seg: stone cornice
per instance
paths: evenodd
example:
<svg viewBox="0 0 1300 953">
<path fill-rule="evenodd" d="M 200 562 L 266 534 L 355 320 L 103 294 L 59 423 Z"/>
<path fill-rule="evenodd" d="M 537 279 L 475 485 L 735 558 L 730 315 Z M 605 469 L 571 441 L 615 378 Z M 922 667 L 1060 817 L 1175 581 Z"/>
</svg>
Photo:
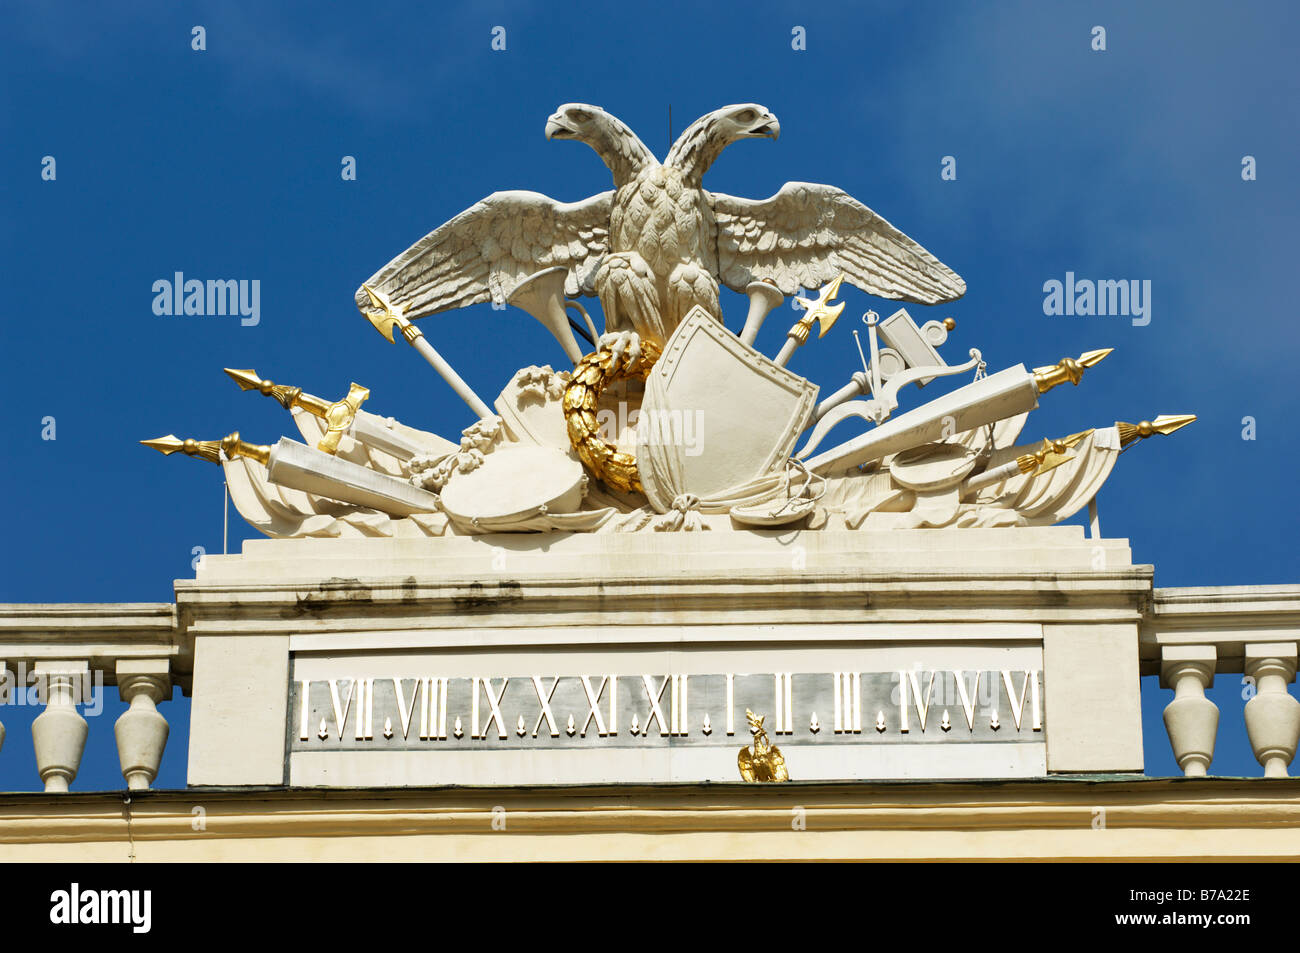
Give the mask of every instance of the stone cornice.
<svg viewBox="0 0 1300 953">
<path fill-rule="evenodd" d="M 610 860 L 636 857 L 635 835 L 661 834 L 654 847 L 668 859 L 711 856 L 726 850 L 734 860 L 811 856 L 917 860 L 967 857 L 1154 859 L 1217 857 L 1279 859 L 1300 851 L 1300 782 L 1256 779 L 1058 779 L 1040 781 L 821 783 L 563 787 L 346 790 L 191 790 L 136 793 L 126 805 L 122 793 L 0 796 L 0 859 L 21 859 L 23 845 L 80 845 L 94 856 L 113 856 L 131 847 L 138 859 L 264 856 L 266 842 L 280 859 L 376 851 L 389 859 L 508 856 L 558 860 L 598 855 Z M 493 811 L 504 809 L 505 832 L 492 830 Z M 791 831 L 796 808 L 807 830 Z"/>
<path fill-rule="evenodd" d="M 1217 645 L 1219 672 L 1240 671 L 1246 643 L 1295 641 L 1300 633 L 1300 585 L 1150 589 L 1151 567 L 1137 566 L 1099 572 L 932 572 L 792 571 L 776 578 L 769 570 L 743 570 L 707 576 L 679 573 L 591 582 L 556 575 L 487 581 L 471 576 L 385 580 L 332 579 L 316 583 L 205 584 L 192 580 L 177 580 L 177 604 L 0 604 L 0 660 L 10 663 L 80 658 L 110 676 L 117 659 L 168 658 L 183 684 L 191 670 L 193 637 L 201 633 L 370 631 L 533 626 L 597 625 L 614 619 L 630 625 L 651 619 L 688 622 L 705 609 L 725 608 L 730 622 L 759 624 L 806 621 L 814 612 L 820 621 L 843 623 L 1139 623 L 1143 674 L 1156 674 L 1162 645 Z"/>
<path fill-rule="evenodd" d="M 184 645 L 178 624 L 175 605 L 165 603 L 33 604 L 0 604 L 0 660 L 9 663 L 67 659 L 89 661 L 91 668 L 105 671 L 111 680 L 116 661 L 124 659 L 171 659 L 177 671 L 188 675 L 190 653 Z"/>
<path fill-rule="evenodd" d="M 1242 672 L 1246 644 L 1256 643 L 1293 642 L 1300 640 L 1300 585 L 1163 588 L 1154 590 L 1151 606 L 1140 629 L 1140 648 L 1143 674 L 1158 673 L 1162 649 L 1167 646 L 1214 646 L 1217 653 L 1216 672 Z"/>
<path fill-rule="evenodd" d="M 1151 567 L 1130 567 L 1112 571 L 1056 573 L 1012 572 L 792 572 L 776 577 L 771 571 L 743 570 L 702 577 L 698 574 L 672 574 L 600 581 L 534 575 L 521 579 L 472 577 L 394 580 L 334 579 L 316 583 L 212 584 L 177 581 L 178 605 L 186 627 L 200 634 L 209 631 L 313 631 L 463 626 L 592 624 L 616 619 L 629 624 L 645 619 L 690 622 L 703 612 L 726 610 L 729 622 L 798 622 L 816 616 L 820 622 L 948 622 L 1001 621 L 1052 622 L 1138 622 L 1149 600 Z"/>
</svg>

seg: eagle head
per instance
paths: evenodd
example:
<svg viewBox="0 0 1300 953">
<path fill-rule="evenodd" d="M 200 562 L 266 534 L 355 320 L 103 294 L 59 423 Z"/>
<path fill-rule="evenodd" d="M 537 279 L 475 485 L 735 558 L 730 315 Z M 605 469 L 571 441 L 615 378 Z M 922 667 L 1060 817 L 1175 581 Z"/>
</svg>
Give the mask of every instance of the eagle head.
<svg viewBox="0 0 1300 953">
<path fill-rule="evenodd" d="M 545 129 L 545 135 L 548 140 L 559 139 L 571 139 L 588 142 L 594 141 L 605 128 L 609 114 L 599 107 L 578 103 L 570 103 L 561 106 L 548 118 Z"/>
<path fill-rule="evenodd" d="M 616 187 L 620 187 L 628 182 L 647 165 L 657 164 L 652 153 L 627 125 L 601 108 L 581 103 L 570 103 L 561 106 L 547 120 L 545 134 L 547 139 L 573 140 L 585 143 L 594 149 L 613 174 Z"/>
<path fill-rule="evenodd" d="M 746 138 L 769 138 L 775 140 L 779 138 L 780 124 L 776 117 L 764 106 L 753 103 L 726 106 L 716 111 L 710 116 L 711 136 L 728 144 Z"/>
<path fill-rule="evenodd" d="M 741 139 L 754 138 L 769 138 L 774 140 L 779 137 L 780 127 L 778 120 L 766 107 L 755 103 L 745 103 L 722 107 L 699 118 L 686 128 L 670 149 L 664 164 L 679 169 L 687 181 L 699 186 L 700 179 L 727 146 Z"/>
</svg>

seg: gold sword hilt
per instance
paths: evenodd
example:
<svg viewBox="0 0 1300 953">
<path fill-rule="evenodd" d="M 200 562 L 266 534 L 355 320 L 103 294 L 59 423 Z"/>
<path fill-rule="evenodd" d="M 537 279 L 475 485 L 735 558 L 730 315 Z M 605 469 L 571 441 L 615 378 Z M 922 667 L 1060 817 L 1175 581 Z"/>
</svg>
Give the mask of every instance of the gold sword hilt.
<svg viewBox="0 0 1300 953">
<path fill-rule="evenodd" d="M 255 390 L 278 401 L 286 409 L 298 408 L 325 421 L 328 430 L 316 447 L 327 454 L 335 454 L 342 436 L 350 429 L 360 406 L 369 397 L 369 389 L 352 382 L 348 394 L 341 399 L 333 402 L 303 392 L 301 388 L 275 384 L 269 380 L 262 380 L 254 369 L 241 370 L 225 368 L 225 372 L 235 381 L 242 390 Z"/>
<path fill-rule="evenodd" d="M 1093 432 L 1092 429 L 1054 440 L 1045 438 L 1037 450 L 1018 456 L 1015 461 L 1022 474 L 1038 473 L 1042 474 L 1075 458 L 1068 451 Z"/>
</svg>

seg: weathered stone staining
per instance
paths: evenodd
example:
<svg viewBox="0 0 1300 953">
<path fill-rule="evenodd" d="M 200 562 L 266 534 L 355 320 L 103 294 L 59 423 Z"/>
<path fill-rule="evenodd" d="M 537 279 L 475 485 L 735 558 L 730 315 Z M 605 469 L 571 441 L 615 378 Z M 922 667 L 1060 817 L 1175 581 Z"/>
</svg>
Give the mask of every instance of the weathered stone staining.
<svg viewBox="0 0 1300 953">
<path fill-rule="evenodd" d="M 1055 771 L 1140 770 L 1139 699 L 1127 592 L 1145 578 L 1120 540 L 1086 541 L 1077 526 L 945 533 L 828 530 L 621 534 L 549 533 L 399 539 L 271 540 L 247 544 L 243 555 L 205 558 L 197 579 L 178 585 L 185 615 L 205 628 L 191 728 L 191 784 L 256 784 L 286 776 L 295 785 L 517 784 L 735 781 L 736 738 L 745 739 L 745 709 L 761 715 L 794 780 L 953 777 L 1037 777 Z M 1036 579 L 1046 570 L 1057 579 L 1058 602 L 1043 602 Z M 265 748 L 244 736 L 251 710 L 266 728 Z M 1098 641 L 1093 628 L 1106 618 L 1130 640 Z M 1086 604 L 1094 625 L 1060 626 Z M 1099 545 L 1111 570 L 1104 581 L 1091 569 Z M 237 696 L 218 688 L 234 677 L 242 682 Z M 1098 692 L 1110 701 L 1099 715 Z"/>
</svg>

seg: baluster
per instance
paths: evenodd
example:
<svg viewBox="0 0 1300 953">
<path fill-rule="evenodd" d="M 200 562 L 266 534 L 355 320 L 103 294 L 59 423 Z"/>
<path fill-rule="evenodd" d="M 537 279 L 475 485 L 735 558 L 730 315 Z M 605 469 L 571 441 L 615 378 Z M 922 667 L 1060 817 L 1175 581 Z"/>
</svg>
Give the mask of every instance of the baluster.
<svg viewBox="0 0 1300 953">
<path fill-rule="evenodd" d="M 130 790 L 146 790 L 156 777 L 169 732 L 169 726 L 164 716 L 157 711 L 156 704 L 170 697 L 171 686 L 168 660 L 126 660 L 115 663 L 119 695 L 130 707 L 117 720 L 114 729 L 122 772 Z"/>
<path fill-rule="evenodd" d="M 1213 685 L 1216 656 L 1215 646 L 1165 646 L 1162 651 L 1161 686 L 1174 689 L 1175 697 L 1164 710 L 1163 718 L 1177 763 L 1187 777 L 1205 776 L 1214 754 L 1219 718 L 1218 707 L 1205 696 L 1205 690 Z"/>
<path fill-rule="evenodd" d="M 81 689 L 89 680 L 88 662 L 54 661 L 35 663 L 34 672 L 38 685 L 44 684 L 46 701 L 45 710 L 33 721 L 32 730 L 34 749 L 39 774 L 48 793 L 68 792 L 70 781 L 75 779 L 84 750 L 89 725 L 75 707 L 82 702 Z"/>
<path fill-rule="evenodd" d="M 1275 778 L 1288 777 L 1287 768 L 1295 756 L 1300 729 L 1300 701 L 1288 694 L 1287 685 L 1295 679 L 1297 667 L 1297 643 L 1258 643 L 1246 645 L 1245 673 L 1255 679 L 1257 692 L 1245 707 L 1245 718 L 1247 730 L 1255 756 L 1264 768 L 1265 777 Z"/>
<path fill-rule="evenodd" d="M 0 706 L 9 703 L 12 692 L 16 689 L 16 678 L 14 684 L 9 683 L 9 674 L 5 662 L 0 661 Z M 5 737 L 5 728 L 2 722 L 0 722 L 0 750 L 2 750 Z"/>
</svg>

